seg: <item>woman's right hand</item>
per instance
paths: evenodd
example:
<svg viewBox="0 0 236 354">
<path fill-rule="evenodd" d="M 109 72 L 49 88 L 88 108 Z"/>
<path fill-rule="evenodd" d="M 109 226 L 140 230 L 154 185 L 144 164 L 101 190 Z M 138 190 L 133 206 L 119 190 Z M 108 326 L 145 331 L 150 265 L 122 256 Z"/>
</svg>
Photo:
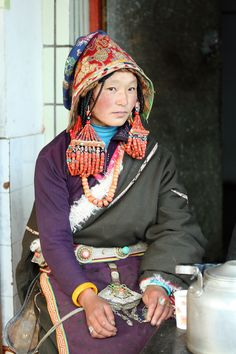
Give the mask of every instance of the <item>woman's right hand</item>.
<svg viewBox="0 0 236 354">
<path fill-rule="evenodd" d="M 115 317 L 110 305 L 103 299 L 94 293 L 93 289 L 86 289 L 79 295 L 78 300 L 81 305 L 84 309 L 86 316 L 87 323 L 89 331 L 92 337 L 97 338 L 104 338 L 111 337 L 116 335 L 117 329 L 115 325 Z"/>
</svg>

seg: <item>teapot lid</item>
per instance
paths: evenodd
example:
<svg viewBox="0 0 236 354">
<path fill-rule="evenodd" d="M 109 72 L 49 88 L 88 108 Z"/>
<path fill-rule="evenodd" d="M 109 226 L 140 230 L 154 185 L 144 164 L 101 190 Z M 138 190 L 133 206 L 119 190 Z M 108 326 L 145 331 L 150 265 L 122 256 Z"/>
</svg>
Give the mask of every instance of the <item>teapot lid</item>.
<svg viewBox="0 0 236 354">
<path fill-rule="evenodd" d="M 212 267 L 206 270 L 205 271 L 206 274 L 211 277 L 219 279 L 226 280 L 236 281 L 236 260 L 231 260 L 233 261 L 228 261 L 223 264 Z"/>
</svg>

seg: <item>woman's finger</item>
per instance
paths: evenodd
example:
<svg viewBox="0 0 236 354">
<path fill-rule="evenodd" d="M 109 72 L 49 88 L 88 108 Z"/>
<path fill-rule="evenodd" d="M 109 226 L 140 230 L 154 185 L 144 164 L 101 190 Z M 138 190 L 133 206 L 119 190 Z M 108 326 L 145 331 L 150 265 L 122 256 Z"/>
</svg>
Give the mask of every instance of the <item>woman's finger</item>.
<svg viewBox="0 0 236 354">
<path fill-rule="evenodd" d="M 115 317 L 110 305 L 106 305 L 108 306 L 104 306 L 104 308 L 105 314 L 110 325 L 116 328 L 115 325 Z"/>
<path fill-rule="evenodd" d="M 88 326 L 88 330 L 91 336 L 91 337 L 96 338 L 102 338 L 100 339 L 105 338 L 104 336 L 97 333 L 93 326 L 89 325 L 91 326 Z"/>
<path fill-rule="evenodd" d="M 159 300 L 159 307 L 162 306 L 163 306 L 163 310 L 158 319 L 156 323 L 157 327 L 158 326 L 165 320 L 166 320 L 172 316 L 173 312 L 173 307 L 170 302 L 168 298 L 167 297 L 167 302 L 164 302 Z"/>
<path fill-rule="evenodd" d="M 97 334 L 105 338 L 106 337 L 110 337 L 115 335 L 117 331 L 116 327 L 112 326 L 104 315 L 100 314 L 100 316 L 96 317 L 95 315 L 89 322 L 89 326 L 93 326 L 92 327 L 96 333 Z"/>
<path fill-rule="evenodd" d="M 101 311 L 97 312 L 94 314 L 98 323 L 99 323 L 100 327 L 112 333 L 116 333 L 117 330 L 115 326 L 114 315 L 112 310 L 109 304 L 104 304 L 102 308 L 102 313 Z"/>
<path fill-rule="evenodd" d="M 162 321 L 166 316 L 169 310 L 168 310 L 166 305 L 164 306 L 158 305 L 156 308 L 156 309 L 153 315 L 151 320 L 151 324 L 154 326 L 156 325 L 160 325 L 160 324 Z"/>
<path fill-rule="evenodd" d="M 169 305 L 169 311 L 167 319 L 168 318 L 169 318 L 173 316 L 174 310 L 174 309 L 172 304 Z"/>
<path fill-rule="evenodd" d="M 162 321 L 170 317 L 170 313 L 171 315 L 172 311 L 170 311 L 170 304 L 168 296 L 161 296 L 157 298 L 156 297 L 155 301 L 152 301 L 152 305 L 150 305 L 151 309 L 153 310 L 154 307 L 154 311 L 152 311 L 148 314 L 152 317 L 147 317 L 147 320 L 151 321 L 151 323 L 154 327 L 155 325 L 159 326 Z"/>
<path fill-rule="evenodd" d="M 159 326 L 163 321 L 168 319 L 170 316 L 170 307 L 167 305 L 166 305 L 162 313 L 159 317 L 156 323 L 157 326 Z"/>
<path fill-rule="evenodd" d="M 155 303 L 151 303 L 148 307 L 147 315 L 146 319 L 148 323 L 149 322 L 151 321 L 156 310 L 156 308 L 157 304 Z"/>
</svg>

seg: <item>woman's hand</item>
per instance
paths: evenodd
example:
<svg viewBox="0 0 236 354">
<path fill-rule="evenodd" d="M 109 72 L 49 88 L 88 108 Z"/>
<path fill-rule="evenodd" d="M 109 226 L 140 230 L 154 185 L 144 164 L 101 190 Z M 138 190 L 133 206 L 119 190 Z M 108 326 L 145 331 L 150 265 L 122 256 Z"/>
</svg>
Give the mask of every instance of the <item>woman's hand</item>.
<svg viewBox="0 0 236 354">
<path fill-rule="evenodd" d="M 163 321 L 167 319 L 171 316 L 173 312 L 173 308 L 171 304 L 170 303 L 169 298 L 166 292 L 163 288 L 156 285 L 149 285 L 144 292 L 142 299 L 144 303 L 148 309 L 146 321 L 147 319 L 147 322 L 151 322 L 151 325 L 156 326 L 158 327 Z"/>
<path fill-rule="evenodd" d="M 104 300 L 100 297 L 94 293 L 94 291 L 90 289 L 85 289 L 80 295 L 78 299 L 79 302 L 84 309 L 86 316 L 87 323 L 89 331 L 92 337 L 97 338 L 104 338 L 111 337 L 116 335 L 117 329 L 115 326 L 115 320 L 113 312 L 110 305 Z"/>
</svg>

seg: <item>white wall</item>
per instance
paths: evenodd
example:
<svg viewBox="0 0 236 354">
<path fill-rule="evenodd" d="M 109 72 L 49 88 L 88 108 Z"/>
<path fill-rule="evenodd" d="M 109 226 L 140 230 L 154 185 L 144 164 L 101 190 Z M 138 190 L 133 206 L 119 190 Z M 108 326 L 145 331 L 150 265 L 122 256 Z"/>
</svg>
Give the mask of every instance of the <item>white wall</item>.
<svg viewBox="0 0 236 354">
<path fill-rule="evenodd" d="M 34 198 L 33 185 L 33 178 L 35 159 L 43 144 L 42 125 L 42 48 L 41 1 L 36 0 L 10 0 L 10 9 L 0 8 L 0 258 L 1 280 L 1 301 L 3 326 L 13 316 L 14 308 L 18 307 L 15 283 L 13 275 L 21 254 L 21 241 L 25 226 L 27 222 Z M 1 4 L 7 3 L 2 0 Z"/>
</svg>

